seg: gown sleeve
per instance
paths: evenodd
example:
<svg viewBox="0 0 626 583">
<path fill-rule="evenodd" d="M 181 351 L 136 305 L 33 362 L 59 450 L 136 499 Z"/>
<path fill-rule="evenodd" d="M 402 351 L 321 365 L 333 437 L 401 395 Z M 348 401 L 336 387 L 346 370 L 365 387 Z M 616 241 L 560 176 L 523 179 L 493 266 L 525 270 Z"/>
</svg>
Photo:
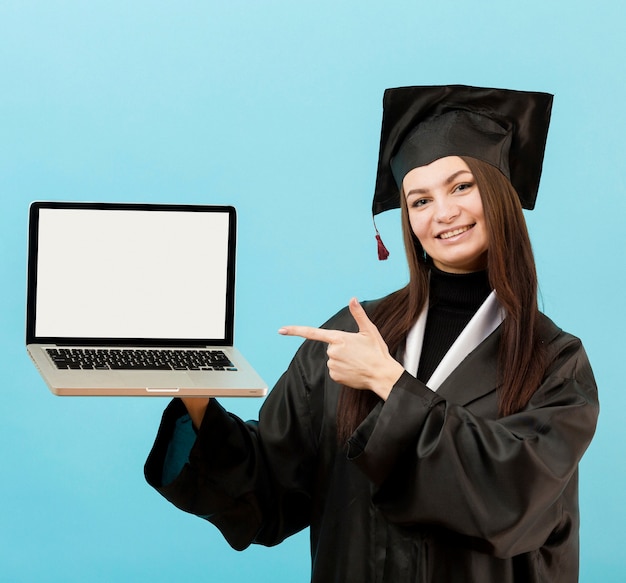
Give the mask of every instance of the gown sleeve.
<svg viewBox="0 0 626 583">
<path fill-rule="evenodd" d="M 433 392 L 405 371 L 384 404 L 380 403 L 360 425 L 349 441 L 349 456 L 375 485 L 374 502 L 390 521 L 405 526 L 426 524 L 468 537 L 483 551 L 504 558 L 540 548 L 559 525 L 567 523 L 563 515 L 569 511 L 563 501 L 564 490 L 575 487 L 578 464 L 594 433 L 598 413 L 597 390 L 587 357 L 578 339 L 562 333 L 557 342 L 556 355 L 546 377 L 526 408 L 515 414 L 497 419 L 481 413 L 479 404 L 458 404 Z"/>
<path fill-rule="evenodd" d="M 321 343 L 305 341 L 261 408 L 259 421 L 244 421 L 226 411 L 215 399 L 211 399 L 201 425 L 190 447 L 184 443 L 190 436 L 182 433 L 188 425 L 181 421 L 186 415 L 186 409 L 180 400 L 174 399 L 165 411 L 154 445 L 145 465 L 145 475 L 148 482 L 178 508 L 201 517 L 216 525 L 232 547 L 240 551 L 253 543 L 274 545 L 310 524 L 311 502 L 318 457 L 317 451 L 327 383 L 325 346 Z M 344 311 L 327 323 L 328 327 L 341 328 Z"/>
</svg>

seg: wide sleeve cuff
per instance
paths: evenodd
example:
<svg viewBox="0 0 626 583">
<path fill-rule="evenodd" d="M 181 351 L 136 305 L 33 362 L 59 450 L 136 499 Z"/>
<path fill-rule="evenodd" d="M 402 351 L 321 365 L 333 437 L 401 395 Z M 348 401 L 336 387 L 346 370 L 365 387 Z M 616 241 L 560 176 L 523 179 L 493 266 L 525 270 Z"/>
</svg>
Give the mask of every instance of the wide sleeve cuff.
<svg viewBox="0 0 626 583">
<path fill-rule="evenodd" d="M 402 454 L 410 446 L 415 444 L 431 409 L 443 400 L 421 382 L 405 371 L 393 388 L 387 400 L 378 404 L 355 431 L 348 441 L 348 459 L 354 462 L 368 477 L 374 484 L 379 485 L 385 480 Z"/>
<path fill-rule="evenodd" d="M 205 413 L 200 429 L 196 431 L 187 412 L 186 408 L 180 399 L 173 399 L 164 411 L 159 429 L 154 444 L 146 462 L 144 470 L 146 478 L 149 484 L 160 490 L 174 482 L 186 465 L 194 456 L 205 457 L 211 449 L 210 445 L 224 440 L 224 436 L 232 421 L 229 415 L 215 399 L 211 399 Z"/>
<path fill-rule="evenodd" d="M 168 405 L 163 413 L 160 425 L 153 445 L 144 467 L 144 471 L 147 482 L 153 487 L 158 489 L 162 487 L 164 483 L 164 470 L 168 456 L 171 462 L 172 446 L 173 440 L 175 439 L 177 424 L 187 415 L 187 411 L 183 403 L 178 399 L 173 399 Z M 168 474 L 168 481 L 170 481 L 169 471 Z"/>
</svg>

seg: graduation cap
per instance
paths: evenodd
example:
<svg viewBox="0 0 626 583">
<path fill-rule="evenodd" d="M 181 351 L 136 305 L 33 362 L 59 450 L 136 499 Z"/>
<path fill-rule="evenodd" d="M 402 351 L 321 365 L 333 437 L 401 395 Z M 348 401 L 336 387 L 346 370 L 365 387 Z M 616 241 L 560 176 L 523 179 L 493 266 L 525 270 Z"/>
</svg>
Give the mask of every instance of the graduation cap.
<svg viewBox="0 0 626 583">
<path fill-rule="evenodd" d="M 511 182 L 517 192 L 524 209 L 534 209 L 540 178 L 553 98 L 551 94 L 455 85 L 442 86 L 417 86 L 386 89 L 383 100 L 383 115 L 378 169 L 372 210 L 374 215 L 400 206 L 400 189 L 404 176 L 411 170 L 446 156 L 468 156 L 490 163 L 501 171 Z M 381 241 L 377 233 L 380 253 Z"/>
</svg>

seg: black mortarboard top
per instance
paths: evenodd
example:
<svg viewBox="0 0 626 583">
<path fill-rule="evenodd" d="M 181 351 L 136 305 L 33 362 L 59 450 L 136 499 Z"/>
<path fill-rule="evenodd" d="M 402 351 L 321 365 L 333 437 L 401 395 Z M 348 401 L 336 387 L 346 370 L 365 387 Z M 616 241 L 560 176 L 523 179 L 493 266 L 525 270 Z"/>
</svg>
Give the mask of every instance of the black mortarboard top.
<svg viewBox="0 0 626 583">
<path fill-rule="evenodd" d="M 400 206 L 399 190 L 404 177 L 410 170 L 430 163 L 439 158 L 452 155 L 473 157 L 489 163 L 501 170 L 510 180 L 517 192 L 523 207 L 527 209 L 534 208 L 540 178 L 553 98 L 551 94 L 456 85 L 442 86 L 418 86 L 386 89 L 383 101 L 383 114 L 379 160 L 373 206 L 373 215 Z"/>
</svg>

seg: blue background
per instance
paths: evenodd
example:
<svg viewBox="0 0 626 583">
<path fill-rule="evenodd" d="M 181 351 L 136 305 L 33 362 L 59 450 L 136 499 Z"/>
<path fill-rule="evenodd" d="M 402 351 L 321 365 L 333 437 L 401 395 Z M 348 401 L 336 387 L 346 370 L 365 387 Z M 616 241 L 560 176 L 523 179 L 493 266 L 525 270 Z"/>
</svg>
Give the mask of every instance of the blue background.
<svg viewBox="0 0 626 583">
<path fill-rule="evenodd" d="M 538 205 L 527 217 L 536 253 L 544 309 L 560 326 L 583 338 L 596 372 L 603 407 L 596 437 L 581 465 L 581 581 L 626 581 L 626 557 L 623 546 L 626 423 L 622 422 L 626 401 L 621 379 L 626 321 L 623 309 L 626 191 L 623 167 L 626 87 L 623 1 L 574 2 L 537 0 L 512 3 L 493 0 L 419 2 L 398 0 L 239 1 L 4 0 L 0 5 L 0 161 L 2 294 L 0 346 L 3 372 L 0 407 L 0 580 L 9 582 L 208 581 L 306 582 L 309 574 L 308 533 L 299 534 L 275 549 L 252 548 L 240 554 L 231 550 L 213 527 L 170 506 L 143 482 L 142 466 L 166 401 L 159 399 L 58 398 L 50 394 L 28 359 L 24 347 L 24 318 L 27 208 L 34 199 L 227 203 L 239 207 L 237 342 L 271 385 L 279 377 L 300 342 L 276 334 L 284 323 L 319 324 L 355 296 L 364 299 L 378 297 L 403 285 L 407 277 L 397 214 L 387 213 L 376 222 L 392 254 L 387 262 L 377 262 L 370 209 L 378 149 L 382 91 L 389 86 L 456 83 L 545 91 L 556 95 Z M 254 417 L 261 402 L 229 400 L 225 405 L 246 418 Z"/>
</svg>

